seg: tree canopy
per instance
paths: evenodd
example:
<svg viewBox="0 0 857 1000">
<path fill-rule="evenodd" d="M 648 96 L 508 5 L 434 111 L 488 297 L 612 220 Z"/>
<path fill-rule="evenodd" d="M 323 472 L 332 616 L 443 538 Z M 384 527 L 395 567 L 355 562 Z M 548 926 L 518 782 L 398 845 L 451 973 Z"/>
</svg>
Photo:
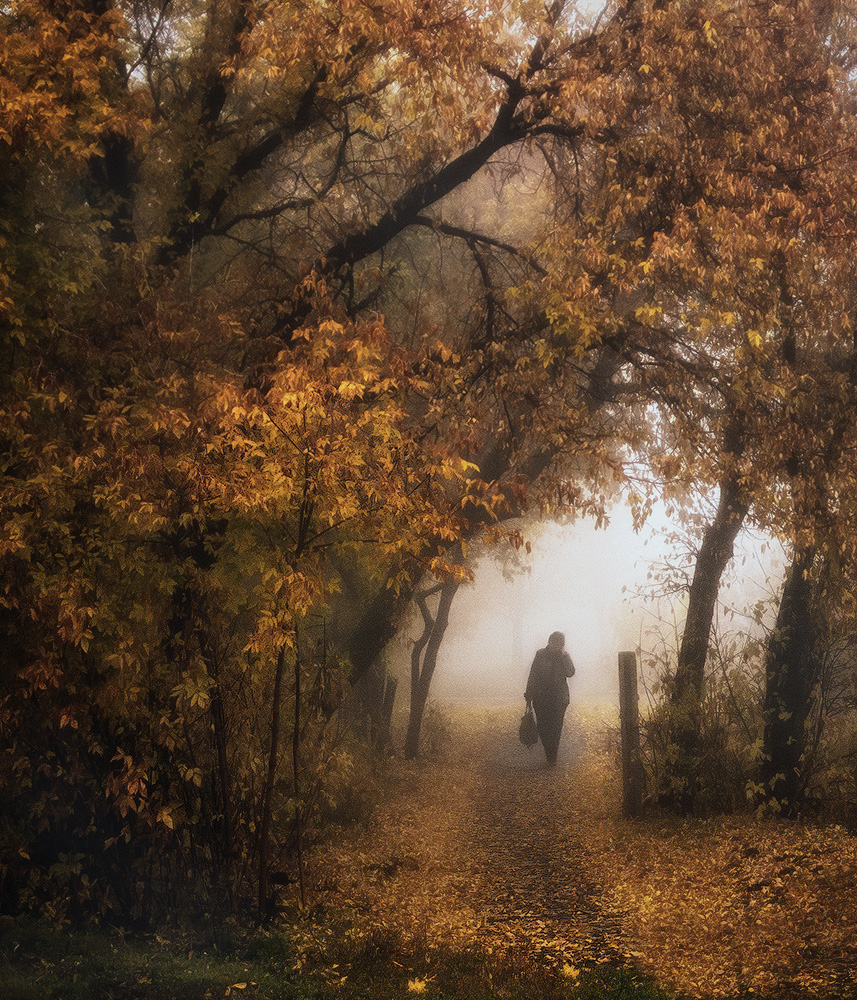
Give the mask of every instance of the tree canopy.
<svg viewBox="0 0 857 1000">
<path fill-rule="evenodd" d="M 854 12 L 847 2 L 610 1 L 597 17 L 569 0 L 338 0 L 11 0 L 0 8 L 0 242 L 2 529 L 0 581 L 2 768 L 2 863 L 18 904 L 98 906 L 145 918 L 170 895 L 187 856 L 200 880 L 234 902 L 255 857 L 266 858 L 272 802 L 300 828 L 311 807 L 299 776 L 302 741 L 318 738 L 337 703 L 332 676 L 358 678 L 377 658 L 421 578 L 464 579 L 463 551 L 481 533 L 502 537 L 507 521 L 527 511 L 596 513 L 641 457 L 668 496 L 702 485 L 720 488 L 732 527 L 746 517 L 851 572 L 855 556 L 851 501 L 854 430 Z M 106 843 L 105 860 L 58 889 L 60 855 L 89 854 Z M 290 686 L 295 747 L 287 789 L 282 754 L 284 685 Z M 697 653 L 678 664 L 698 687 L 708 638 L 702 613 Z"/>
</svg>

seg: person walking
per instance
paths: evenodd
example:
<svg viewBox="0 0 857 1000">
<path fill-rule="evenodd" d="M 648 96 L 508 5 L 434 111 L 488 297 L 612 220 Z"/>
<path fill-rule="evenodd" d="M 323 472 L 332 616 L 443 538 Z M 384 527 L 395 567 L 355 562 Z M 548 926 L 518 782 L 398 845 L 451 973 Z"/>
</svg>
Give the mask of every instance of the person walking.
<svg viewBox="0 0 857 1000">
<path fill-rule="evenodd" d="M 530 670 L 525 693 L 527 708 L 531 706 L 535 712 L 537 726 L 548 764 L 555 765 L 565 713 L 570 701 L 567 679 L 575 675 L 575 667 L 565 648 L 565 635 L 557 631 L 550 635 L 547 646 L 537 651 Z"/>
</svg>

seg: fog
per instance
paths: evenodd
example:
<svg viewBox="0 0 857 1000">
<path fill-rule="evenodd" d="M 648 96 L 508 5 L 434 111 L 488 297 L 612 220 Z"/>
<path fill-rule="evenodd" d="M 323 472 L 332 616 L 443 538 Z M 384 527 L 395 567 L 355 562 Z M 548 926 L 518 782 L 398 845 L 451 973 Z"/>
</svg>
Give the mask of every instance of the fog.
<svg viewBox="0 0 857 1000">
<path fill-rule="evenodd" d="M 505 704 L 521 701 L 531 660 L 553 630 L 562 630 L 577 672 L 570 685 L 573 701 L 618 703 L 617 653 L 622 650 L 650 650 L 663 644 L 674 649 L 684 611 L 685 594 L 653 600 L 658 584 L 658 564 L 677 565 L 678 553 L 664 537 L 674 525 L 659 511 L 639 534 L 633 530 L 629 510 L 617 505 L 606 528 L 596 529 L 592 520 L 537 528 L 525 533 L 532 547 L 529 556 L 521 549 L 510 565 L 502 550 L 487 553 L 474 563 L 475 582 L 462 587 L 456 595 L 432 684 L 432 700 L 440 703 Z M 782 549 L 746 531 L 736 544 L 736 557 L 721 594 L 718 616 L 724 629 L 752 628 L 736 612 L 775 595 L 782 572 Z M 420 632 L 417 622 L 405 630 L 396 659 L 407 691 L 408 645 Z M 694 565 L 684 554 L 689 572 Z M 769 620 L 776 606 L 770 603 Z"/>
</svg>

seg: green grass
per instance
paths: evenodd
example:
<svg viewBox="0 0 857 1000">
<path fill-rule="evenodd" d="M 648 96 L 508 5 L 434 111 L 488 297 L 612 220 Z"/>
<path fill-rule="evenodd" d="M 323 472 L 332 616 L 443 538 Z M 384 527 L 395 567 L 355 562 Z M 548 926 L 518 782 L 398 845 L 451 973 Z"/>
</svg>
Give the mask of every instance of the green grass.
<svg viewBox="0 0 857 1000">
<path fill-rule="evenodd" d="M 0 981 L 6 990 L 1 994 L 17 1000 L 136 1000 L 190 1000 L 224 996 L 236 983 L 248 983 L 246 990 L 232 990 L 235 996 L 244 995 L 258 998 L 318 996 L 312 976 L 301 977 L 307 992 L 292 990 L 288 970 L 282 968 L 273 973 L 271 957 L 261 949 L 252 957 L 238 953 L 226 954 L 177 943 L 162 943 L 156 939 L 128 939 L 100 930 L 62 931 L 40 921 L 16 920 L 0 932 Z"/>
<path fill-rule="evenodd" d="M 334 924 L 329 917 L 318 938 L 328 942 L 317 968 L 295 969 L 294 948 L 288 933 L 263 933 L 234 928 L 193 940 L 181 934 L 168 941 L 158 938 L 129 938 L 101 929 L 65 931 L 37 919 L 6 919 L 0 925 L 0 995 L 11 1000 L 209 1000 L 228 996 L 259 1000 L 402 1000 L 495 1000 L 669 1000 L 668 996 L 651 983 L 625 970 L 601 966 L 583 970 L 573 980 L 531 962 L 498 963 L 479 950 L 449 954 L 434 952 L 418 956 L 402 954 L 395 940 L 381 934 L 358 943 L 349 942 L 342 923 Z"/>
</svg>

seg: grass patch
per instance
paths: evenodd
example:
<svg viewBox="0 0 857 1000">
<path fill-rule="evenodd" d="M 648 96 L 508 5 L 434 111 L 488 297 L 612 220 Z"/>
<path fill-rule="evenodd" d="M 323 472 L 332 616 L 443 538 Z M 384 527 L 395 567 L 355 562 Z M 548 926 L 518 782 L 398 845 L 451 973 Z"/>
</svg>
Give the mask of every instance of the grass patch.
<svg viewBox="0 0 857 1000">
<path fill-rule="evenodd" d="M 182 1000 L 193 1000 L 231 995 L 295 998 L 322 996 L 312 975 L 299 975 L 293 983 L 287 967 L 280 964 L 286 944 L 260 942 L 255 954 L 229 953 L 202 950 L 183 939 L 167 942 L 157 938 L 131 939 L 101 929 L 65 931 L 38 920 L 22 919 L 6 922 L 0 932 L 0 979 L 6 987 L 5 995 L 20 1000 Z"/>
<path fill-rule="evenodd" d="M 461 953 L 429 952 L 418 955 L 404 953 L 398 936 L 381 931 L 361 939 L 349 938 L 345 919 L 328 916 L 302 932 L 317 934 L 318 950 L 301 958 L 290 928 L 273 934 L 235 928 L 226 948 L 178 934 L 168 941 L 158 937 L 132 939 L 103 929 L 63 930 L 37 919 L 5 919 L 0 926 L 0 977 L 5 995 L 20 1000 L 208 1000 L 228 996 L 259 1000 L 412 1000 L 418 996 L 438 1000 L 601 1000 L 669 1000 L 668 996 L 652 984 L 623 970 L 600 966 L 565 975 L 524 958 L 497 960 L 476 948 Z"/>
</svg>

